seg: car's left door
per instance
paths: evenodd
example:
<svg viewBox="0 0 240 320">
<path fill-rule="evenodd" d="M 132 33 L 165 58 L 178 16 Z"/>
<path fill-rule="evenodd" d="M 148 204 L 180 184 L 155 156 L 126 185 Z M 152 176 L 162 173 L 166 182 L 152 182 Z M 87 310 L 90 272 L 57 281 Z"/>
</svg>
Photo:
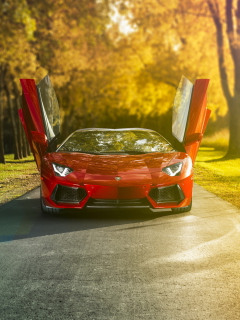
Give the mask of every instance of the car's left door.
<svg viewBox="0 0 240 320">
<path fill-rule="evenodd" d="M 58 103 L 55 92 L 51 83 L 49 76 L 45 76 L 37 85 L 33 79 L 20 79 L 23 92 L 22 97 L 22 109 L 19 110 L 19 115 L 32 150 L 38 169 L 40 169 L 42 156 L 43 157 L 46 152 L 54 150 L 56 146 L 56 140 L 60 133 L 60 116 Z"/>
</svg>

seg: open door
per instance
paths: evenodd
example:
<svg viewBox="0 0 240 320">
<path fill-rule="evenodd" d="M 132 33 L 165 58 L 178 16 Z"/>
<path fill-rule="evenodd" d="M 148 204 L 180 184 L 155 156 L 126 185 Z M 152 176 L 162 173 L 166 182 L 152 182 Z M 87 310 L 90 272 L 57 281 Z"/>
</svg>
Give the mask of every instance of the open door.
<svg viewBox="0 0 240 320">
<path fill-rule="evenodd" d="M 42 115 L 45 131 L 49 145 L 49 149 L 53 151 L 56 149 L 57 139 L 60 134 L 60 114 L 58 101 L 53 87 L 50 80 L 48 75 L 41 80 L 37 86 L 38 94 Z"/>
<path fill-rule="evenodd" d="M 36 86 L 34 79 L 20 79 L 23 92 L 22 97 L 22 109 L 19 110 L 19 115 L 37 165 L 38 169 L 40 169 L 41 161 L 42 157 L 49 151 L 53 151 L 55 148 L 57 138 L 60 132 L 60 121 L 59 108 L 55 92 L 52 86 L 49 76 L 45 76 Z"/>
<path fill-rule="evenodd" d="M 209 83 L 209 79 L 197 79 L 193 85 L 188 79 L 183 76 L 182 77 L 175 97 L 173 109 L 172 134 L 183 146 L 192 159 L 194 164 L 197 154 L 198 150 L 210 116 L 211 111 L 206 108 L 207 98 L 207 88 Z"/>
</svg>

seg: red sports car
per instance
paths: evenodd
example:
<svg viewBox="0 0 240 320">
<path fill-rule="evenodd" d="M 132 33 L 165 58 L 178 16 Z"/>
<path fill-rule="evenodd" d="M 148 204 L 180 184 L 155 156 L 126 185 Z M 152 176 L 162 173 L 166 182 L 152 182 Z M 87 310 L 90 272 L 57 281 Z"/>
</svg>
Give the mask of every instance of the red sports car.
<svg viewBox="0 0 240 320">
<path fill-rule="evenodd" d="M 176 212 L 191 211 L 192 201 L 193 174 L 192 167 L 211 112 L 206 107 L 206 95 L 209 79 L 197 79 L 194 85 L 183 76 L 181 80 L 174 101 L 173 111 L 172 134 L 178 145 L 177 151 L 170 143 L 158 133 L 152 130 L 138 128 L 120 129 L 105 129 L 99 128 L 81 129 L 74 132 L 58 146 L 57 140 L 60 130 L 59 108 L 56 96 L 48 75 L 36 85 L 33 79 L 20 79 L 23 91 L 23 107 L 18 111 L 39 170 L 41 178 L 41 205 L 43 212 L 64 212 L 69 209 L 98 208 L 142 208 L 163 209 L 170 208 Z"/>
</svg>

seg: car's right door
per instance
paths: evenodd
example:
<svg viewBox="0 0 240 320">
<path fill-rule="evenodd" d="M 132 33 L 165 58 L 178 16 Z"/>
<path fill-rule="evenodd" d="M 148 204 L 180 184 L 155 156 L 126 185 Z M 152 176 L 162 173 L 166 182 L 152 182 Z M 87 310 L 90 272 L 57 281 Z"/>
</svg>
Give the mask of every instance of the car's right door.
<svg viewBox="0 0 240 320">
<path fill-rule="evenodd" d="M 197 79 L 193 85 L 188 79 L 183 76 L 178 87 L 174 102 L 173 110 L 172 133 L 175 138 L 182 144 L 194 163 L 200 144 L 208 122 L 210 115 L 211 111 L 206 108 L 207 96 L 207 90 L 209 79 Z"/>
</svg>

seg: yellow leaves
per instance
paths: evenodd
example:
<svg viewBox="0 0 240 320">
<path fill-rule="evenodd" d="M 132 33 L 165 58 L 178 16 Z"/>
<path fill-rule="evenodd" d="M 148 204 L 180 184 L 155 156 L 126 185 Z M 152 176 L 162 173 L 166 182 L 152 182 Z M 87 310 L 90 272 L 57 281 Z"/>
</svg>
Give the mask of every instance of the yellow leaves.
<svg viewBox="0 0 240 320">
<path fill-rule="evenodd" d="M 87 117 L 94 119 L 96 124 L 107 123 L 125 114 L 140 118 L 154 114 L 160 117 L 170 110 L 179 80 L 183 74 L 192 81 L 199 77 L 212 79 L 209 90 L 209 103 L 216 114 L 225 114 L 227 109 L 221 91 L 216 57 L 215 38 L 211 19 L 206 16 L 206 7 L 203 1 L 148 0 L 116 1 L 107 1 L 73 0 L 69 1 L 57 0 L 44 0 L 36 2 L 34 6 L 28 6 L 26 0 L 8 0 L 9 6 L 3 8 L 7 16 L 4 21 L 4 36 L 0 34 L 0 45 L 6 48 L 0 59 L 10 65 L 11 73 L 17 78 L 24 77 L 39 80 L 48 72 L 59 96 L 63 114 L 67 117 L 75 114 L 71 121 L 77 125 L 79 119 L 87 124 Z M 110 24 L 112 12 L 109 3 L 116 7 L 121 17 Z M 120 32 L 119 28 L 124 20 L 135 32 Z M 231 61 L 227 61 L 230 74 L 232 71 Z"/>
<path fill-rule="evenodd" d="M 25 0 L 20 0 L 22 1 L 18 1 L 18 3 L 16 7 L 16 9 L 13 16 L 15 21 L 23 24 L 25 27 L 26 36 L 28 40 L 33 40 L 34 38 L 34 32 L 36 29 L 36 24 L 35 20 L 31 17 L 30 11 Z"/>
</svg>

